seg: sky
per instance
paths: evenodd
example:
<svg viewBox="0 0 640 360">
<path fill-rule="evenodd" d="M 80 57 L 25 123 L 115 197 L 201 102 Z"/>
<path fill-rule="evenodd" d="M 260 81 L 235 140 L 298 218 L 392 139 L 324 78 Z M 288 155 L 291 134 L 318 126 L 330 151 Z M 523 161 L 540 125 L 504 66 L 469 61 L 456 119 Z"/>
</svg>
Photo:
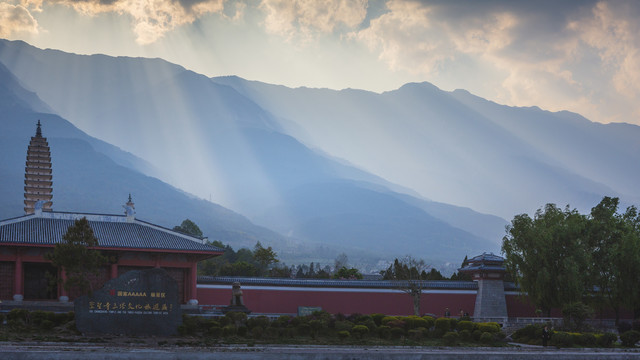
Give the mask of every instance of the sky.
<svg viewBox="0 0 640 360">
<path fill-rule="evenodd" d="M 419 1 L 399 0 L 31 0 L 0 0 L 0 38 L 26 41 L 34 46 L 84 54 L 162 58 L 208 76 L 236 75 L 246 79 L 288 86 L 338 89 L 355 88 L 378 92 L 391 91 L 406 83 L 427 81 L 444 90 L 466 89 L 474 94 L 499 103 L 514 106 L 537 106 L 550 111 L 571 110 L 593 121 L 640 123 L 640 1 L 628 0 L 603 1 L 581 0 L 564 1 L 464 0 Z"/>
</svg>

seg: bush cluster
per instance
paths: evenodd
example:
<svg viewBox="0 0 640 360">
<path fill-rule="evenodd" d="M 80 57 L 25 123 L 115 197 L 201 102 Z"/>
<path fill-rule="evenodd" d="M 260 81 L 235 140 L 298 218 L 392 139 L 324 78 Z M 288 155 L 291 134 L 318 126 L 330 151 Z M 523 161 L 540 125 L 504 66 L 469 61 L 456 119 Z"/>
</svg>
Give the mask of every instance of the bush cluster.
<svg viewBox="0 0 640 360">
<path fill-rule="evenodd" d="M 609 333 L 596 334 L 592 333 L 581 333 L 561 331 L 552 331 L 549 344 L 558 347 L 571 347 L 575 346 L 590 347 L 611 347 L 618 338 L 617 334 Z M 542 345 L 542 333 L 544 325 L 529 325 L 518 330 L 512 335 L 512 339 L 517 342 L 535 345 Z"/>
<path fill-rule="evenodd" d="M 24 309 L 13 309 L 5 315 L 0 315 L 0 325 L 4 322 L 6 316 L 6 324 L 10 331 L 17 333 L 29 331 L 47 331 L 52 330 L 55 328 L 65 326 L 65 329 L 75 331 L 74 312 L 62 313 L 56 313 L 48 311 L 31 311 Z"/>
<path fill-rule="evenodd" d="M 203 336 L 213 338 L 241 337 L 259 340 L 274 340 L 301 337 L 316 339 L 317 337 L 332 338 L 342 341 L 358 342 L 368 339 L 380 339 L 384 340 L 401 339 L 408 341 L 420 342 L 429 339 L 441 339 L 443 344 L 454 345 L 463 342 L 480 342 L 486 344 L 491 344 L 504 338 L 498 323 L 476 323 L 469 321 L 457 321 L 457 319 L 443 318 L 434 319 L 428 316 L 387 316 L 383 314 L 373 314 L 369 315 L 355 314 L 347 316 L 340 314 L 334 315 L 321 311 L 308 316 L 300 317 L 281 316 L 273 320 L 264 316 L 247 318 L 244 313 L 228 313 L 223 317 L 210 319 L 185 315 L 183 323 L 178 330 L 181 335 Z"/>
</svg>

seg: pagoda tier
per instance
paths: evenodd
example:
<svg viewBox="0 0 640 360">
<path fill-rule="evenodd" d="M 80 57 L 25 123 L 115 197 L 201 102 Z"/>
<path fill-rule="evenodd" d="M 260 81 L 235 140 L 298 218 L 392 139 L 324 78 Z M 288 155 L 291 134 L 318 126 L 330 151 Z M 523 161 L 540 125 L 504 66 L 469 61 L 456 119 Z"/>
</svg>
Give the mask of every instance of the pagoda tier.
<svg viewBox="0 0 640 360">
<path fill-rule="evenodd" d="M 42 137 L 40 120 L 38 121 L 36 133 L 36 136 L 32 137 L 27 152 L 25 172 L 24 189 L 24 209 L 27 214 L 34 213 L 38 201 L 43 201 L 42 208 L 43 211 L 51 211 L 53 194 L 52 170 L 50 150 L 46 137 Z"/>
</svg>

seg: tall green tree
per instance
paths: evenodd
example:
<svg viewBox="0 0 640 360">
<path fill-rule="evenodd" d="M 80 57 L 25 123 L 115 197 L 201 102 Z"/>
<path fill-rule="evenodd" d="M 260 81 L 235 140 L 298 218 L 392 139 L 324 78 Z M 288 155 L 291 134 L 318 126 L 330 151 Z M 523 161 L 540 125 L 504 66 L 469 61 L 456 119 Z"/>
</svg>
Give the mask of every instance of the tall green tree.
<svg viewBox="0 0 640 360">
<path fill-rule="evenodd" d="M 519 284 L 522 291 L 527 293 L 535 305 L 550 315 L 551 308 L 560 308 L 564 305 L 581 301 L 586 291 L 589 280 L 588 269 L 591 259 L 587 251 L 586 230 L 587 218 L 576 210 L 570 210 L 568 206 L 563 211 L 553 204 L 547 204 L 544 208 L 537 211 L 533 219 L 526 214 L 516 215 L 507 229 L 507 233 L 503 239 L 502 250 L 505 255 L 505 263 L 508 272 L 514 276 L 514 281 Z"/>
<path fill-rule="evenodd" d="M 414 315 L 420 316 L 420 305 L 421 295 L 425 286 L 424 282 L 428 277 L 426 270 L 430 267 L 421 259 L 416 259 L 408 255 L 401 260 L 395 259 L 393 264 L 388 269 L 381 272 L 383 279 L 396 281 L 397 287 L 402 291 L 410 295 L 413 305 Z"/>
<path fill-rule="evenodd" d="M 592 280 L 595 287 L 599 307 L 606 306 L 614 310 L 616 315 L 616 324 L 619 320 L 621 307 L 634 305 L 633 299 L 638 287 L 640 266 L 638 226 L 639 221 L 636 207 L 629 207 L 624 214 L 618 214 L 619 199 L 612 197 L 604 197 L 601 202 L 592 209 L 588 228 L 589 242 L 589 250 L 593 257 L 590 274 Z"/>
<path fill-rule="evenodd" d="M 260 274 L 266 274 L 268 270 L 271 265 L 279 262 L 277 255 L 274 251 L 271 246 L 264 248 L 259 241 L 255 245 L 253 253 L 253 257 L 258 266 Z"/>
<path fill-rule="evenodd" d="M 176 226 L 172 229 L 192 236 L 198 237 L 202 237 L 203 235 L 202 230 L 198 227 L 199 226 L 189 219 L 185 219 L 179 226 Z"/>
<path fill-rule="evenodd" d="M 86 218 L 84 217 L 75 221 L 68 229 L 63 237 L 63 241 L 55 245 L 53 251 L 44 255 L 60 271 L 64 271 L 66 275 L 66 280 L 61 280 L 64 288 L 68 291 L 73 289 L 78 291 L 82 294 L 90 293 L 94 290 L 90 275 L 98 276 L 101 268 L 108 263 L 108 258 L 95 248 L 98 244 L 98 240 L 95 236 Z"/>
</svg>

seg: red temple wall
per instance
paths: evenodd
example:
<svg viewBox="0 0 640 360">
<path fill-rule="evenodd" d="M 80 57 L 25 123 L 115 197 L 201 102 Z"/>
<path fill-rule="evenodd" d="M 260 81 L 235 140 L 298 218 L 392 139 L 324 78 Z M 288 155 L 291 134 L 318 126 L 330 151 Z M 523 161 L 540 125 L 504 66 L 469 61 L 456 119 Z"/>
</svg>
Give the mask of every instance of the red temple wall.
<svg viewBox="0 0 640 360">
<path fill-rule="evenodd" d="M 361 313 L 365 314 L 380 313 L 391 315 L 413 315 L 413 304 L 410 295 L 398 290 L 386 289 L 322 288 L 250 286 L 242 286 L 243 298 L 246 306 L 255 313 L 269 313 L 296 314 L 299 306 L 310 306 L 319 307 L 331 313 Z M 475 291 L 426 291 L 421 295 L 421 314 L 430 313 L 439 317 L 444 315 L 445 308 L 449 308 L 452 315 L 457 315 L 460 309 L 472 315 L 476 296 Z M 198 288 L 198 300 L 200 305 L 229 305 L 231 298 L 231 285 L 210 285 L 200 284 Z"/>
</svg>

